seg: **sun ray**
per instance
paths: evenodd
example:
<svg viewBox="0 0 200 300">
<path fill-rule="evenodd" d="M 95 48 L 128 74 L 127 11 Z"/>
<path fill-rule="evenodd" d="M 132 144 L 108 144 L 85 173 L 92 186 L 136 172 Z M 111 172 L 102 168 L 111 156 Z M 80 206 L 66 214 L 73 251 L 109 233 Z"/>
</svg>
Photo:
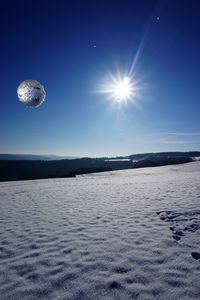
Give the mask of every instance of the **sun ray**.
<svg viewBox="0 0 200 300">
<path fill-rule="evenodd" d="M 126 76 L 120 76 L 122 75 L 118 72 L 116 76 L 111 75 L 105 85 L 100 89 L 100 93 L 105 93 L 108 97 L 116 102 L 121 103 L 127 103 L 127 102 L 135 99 L 137 95 L 137 91 L 138 89 L 135 81 L 130 77 L 125 75 Z"/>
<path fill-rule="evenodd" d="M 134 91 L 129 77 L 124 77 L 123 79 L 116 83 L 113 87 L 113 94 L 116 99 L 121 102 L 125 101 L 130 98 L 133 94 Z"/>
</svg>

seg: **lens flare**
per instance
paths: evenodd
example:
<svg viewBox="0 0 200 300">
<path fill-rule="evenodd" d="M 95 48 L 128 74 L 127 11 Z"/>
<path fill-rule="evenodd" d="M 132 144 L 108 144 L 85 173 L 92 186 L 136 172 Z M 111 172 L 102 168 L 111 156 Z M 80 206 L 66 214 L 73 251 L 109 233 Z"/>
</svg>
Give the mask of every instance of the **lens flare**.
<svg viewBox="0 0 200 300">
<path fill-rule="evenodd" d="M 121 81 L 121 79 L 113 85 L 113 95 L 116 100 L 120 102 L 126 101 L 131 98 L 134 94 L 134 90 L 133 85 L 132 85 L 129 77 L 124 77 Z"/>
<path fill-rule="evenodd" d="M 137 94 L 137 85 L 131 77 L 127 76 L 122 76 L 118 74 L 115 76 L 110 75 L 105 84 L 101 87 L 100 92 L 105 94 L 116 102 L 121 103 L 125 103 L 129 101 L 133 101 L 136 98 Z"/>
</svg>

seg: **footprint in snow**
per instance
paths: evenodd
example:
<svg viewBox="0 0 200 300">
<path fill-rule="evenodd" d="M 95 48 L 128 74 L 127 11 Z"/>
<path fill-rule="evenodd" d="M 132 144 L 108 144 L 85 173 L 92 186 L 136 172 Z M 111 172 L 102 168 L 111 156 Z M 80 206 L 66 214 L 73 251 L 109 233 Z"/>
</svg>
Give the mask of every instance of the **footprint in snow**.
<svg viewBox="0 0 200 300">
<path fill-rule="evenodd" d="M 199 260 L 200 258 L 200 253 L 198 252 L 192 252 L 191 254 L 194 259 Z"/>
</svg>

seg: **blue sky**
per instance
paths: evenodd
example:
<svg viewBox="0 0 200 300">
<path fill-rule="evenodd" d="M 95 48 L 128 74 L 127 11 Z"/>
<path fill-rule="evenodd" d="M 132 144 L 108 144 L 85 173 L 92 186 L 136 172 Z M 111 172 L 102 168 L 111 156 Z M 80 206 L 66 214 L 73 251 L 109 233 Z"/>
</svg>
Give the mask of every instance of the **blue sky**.
<svg viewBox="0 0 200 300">
<path fill-rule="evenodd" d="M 1 38 L 0 59 L 0 78 L 1 82 L 0 97 L 1 104 L 0 133 L 1 138 L 0 153 L 17 153 L 50 154 L 84 156 L 106 156 L 125 155 L 143 152 L 200 150 L 200 126 L 199 122 L 200 102 L 200 5 L 198 1 L 75 1 L 39 1 L 2 1 L 0 15 L 0 34 Z M 134 67 L 134 80 L 138 82 L 139 96 L 128 103 L 119 105 L 116 101 L 109 99 L 105 94 L 97 92 L 101 84 L 106 82 L 109 72 L 115 76 L 119 70 L 124 75 L 130 67 L 139 48 L 140 49 L 138 58 Z M 16 92 L 19 83 L 26 79 L 36 79 L 44 85 L 47 94 L 45 102 L 37 109 L 27 108 L 19 102 Z"/>
</svg>

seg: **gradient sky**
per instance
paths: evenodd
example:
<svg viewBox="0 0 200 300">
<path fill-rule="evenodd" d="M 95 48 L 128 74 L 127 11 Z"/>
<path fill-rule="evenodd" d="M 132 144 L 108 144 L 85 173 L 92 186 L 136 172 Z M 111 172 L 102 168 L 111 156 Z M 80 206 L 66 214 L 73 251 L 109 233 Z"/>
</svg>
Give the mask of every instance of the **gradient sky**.
<svg viewBox="0 0 200 300">
<path fill-rule="evenodd" d="M 0 80 L 1 84 L 0 95 L 1 106 L 0 111 L 0 153 L 47 154 L 85 156 L 105 156 L 125 155 L 144 152 L 200 150 L 200 1 L 155 1 L 151 0 L 141 1 L 110 1 L 65 1 L 59 0 L 19 1 L 1 1 L 0 12 L 0 35 L 1 39 L 0 56 Z M 129 69 L 137 53 L 139 53 L 133 72 L 140 91 L 140 97 L 129 103 L 120 107 L 117 103 L 109 99 L 103 94 L 96 92 L 101 84 L 106 81 L 109 73 L 115 75 L 118 70 L 123 74 Z M 16 92 L 19 83 L 26 79 L 36 79 L 44 85 L 47 95 L 45 102 L 37 109 L 27 108 L 19 102 Z"/>
</svg>

